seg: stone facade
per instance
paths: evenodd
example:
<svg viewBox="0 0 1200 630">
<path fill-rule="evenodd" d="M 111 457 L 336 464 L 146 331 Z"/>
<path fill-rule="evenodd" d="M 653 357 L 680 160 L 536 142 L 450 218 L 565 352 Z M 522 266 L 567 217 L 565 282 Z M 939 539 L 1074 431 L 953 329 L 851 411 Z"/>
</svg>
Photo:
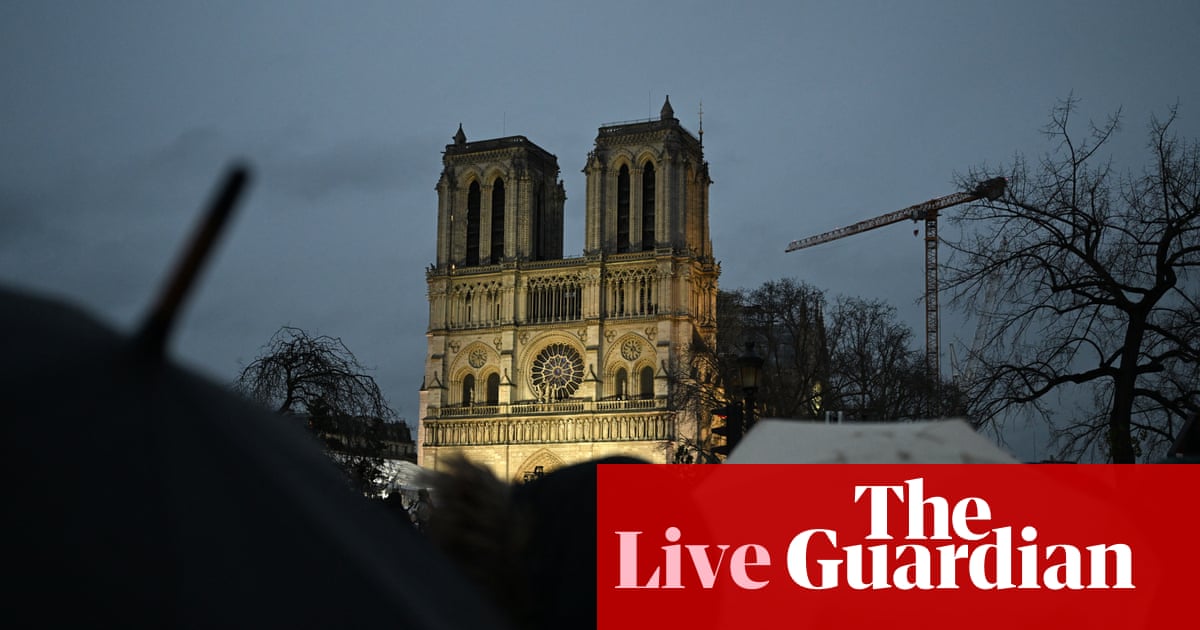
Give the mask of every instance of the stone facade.
<svg viewBox="0 0 1200 630">
<path fill-rule="evenodd" d="M 668 100 L 658 119 L 602 126 L 587 160 L 586 236 L 583 256 L 562 257 L 564 193 L 556 158 L 521 135 L 468 143 L 461 127 L 445 151 L 439 184 L 437 261 L 427 271 L 429 309 L 428 350 L 420 403 L 418 463 L 434 470 L 448 453 L 461 453 L 492 468 L 502 478 L 518 480 L 568 464 L 609 455 L 632 455 L 656 462 L 670 462 L 679 439 L 695 438 L 708 424 L 676 407 L 675 383 L 694 339 L 713 343 L 719 266 L 713 258 L 708 228 L 708 171 L 700 142 L 675 119 Z"/>
</svg>

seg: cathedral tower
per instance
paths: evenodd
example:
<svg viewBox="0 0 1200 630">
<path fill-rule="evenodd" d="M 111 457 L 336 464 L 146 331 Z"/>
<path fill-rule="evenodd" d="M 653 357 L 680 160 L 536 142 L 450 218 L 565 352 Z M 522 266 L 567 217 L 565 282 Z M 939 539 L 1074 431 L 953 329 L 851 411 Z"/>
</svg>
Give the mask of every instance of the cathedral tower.
<svg viewBox="0 0 1200 630">
<path fill-rule="evenodd" d="M 665 249 L 698 257 L 711 257 L 711 244 L 708 229 L 707 205 L 709 177 L 700 142 L 679 124 L 668 99 L 662 107 L 658 120 L 602 126 L 584 171 L 587 176 L 587 230 L 584 254 L 600 253 L 615 254 Z"/>
<path fill-rule="evenodd" d="M 461 126 L 443 155 L 443 171 L 439 184 L 437 262 L 427 270 L 430 312 L 425 378 L 422 388 L 418 454 L 419 464 L 436 469 L 444 456 L 458 452 L 491 467 L 502 478 L 520 480 L 570 463 L 611 455 L 633 455 L 657 462 L 671 461 L 679 440 L 699 436 L 708 423 L 679 407 L 676 385 L 687 376 L 687 353 L 696 342 L 714 343 L 718 266 L 712 258 L 707 219 L 709 177 L 700 142 L 675 119 L 668 100 L 657 119 L 602 126 L 587 160 L 586 232 L 584 256 L 562 257 L 564 193 L 555 156 L 520 136 L 468 142 Z"/>
<path fill-rule="evenodd" d="M 555 259 L 562 257 L 563 190 L 558 178 L 559 170 L 556 158 L 521 135 L 469 143 L 460 124 L 452 144 L 446 147 L 443 157 L 443 172 L 437 187 L 439 199 L 437 265 L 462 267 L 497 264 L 504 262 Z"/>
</svg>

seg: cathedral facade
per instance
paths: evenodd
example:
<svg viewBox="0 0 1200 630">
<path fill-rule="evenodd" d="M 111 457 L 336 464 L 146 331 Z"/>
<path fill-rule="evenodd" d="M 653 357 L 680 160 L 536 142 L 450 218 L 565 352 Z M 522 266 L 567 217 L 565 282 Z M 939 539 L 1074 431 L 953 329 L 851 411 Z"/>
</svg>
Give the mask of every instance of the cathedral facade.
<svg viewBox="0 0 1200 630">
<path fill-rule="evenodd" d="M 630 455 L 658 463 L 671 462 L 680 440 L 697 439 L 708 427 L 702 413 L 688 412 L 678 396 L 679 380 L 688 378 L 686 354 L 698 342 L 714 345 L 718 265 L 713 258 L 708 224 L 708 168 L 700 141 L 676 120 L 668 99 L 657 119 L 601 126 L 586 163 L 586 235 L 583 255 L 563 257 L 563 212 L 565 197 L 556 157 L 521 135 L 469 142 L 461 127 L 445 150 L 439 183 L 436 262 L 427 269 L 429 310 L 428 345 L 420 402 L 417 463 L 436 470 L 446 456 L 457 452 L 490 467 L 501 478 L 520 481 L 572 463 L 612 455 Z"/>
</svg>

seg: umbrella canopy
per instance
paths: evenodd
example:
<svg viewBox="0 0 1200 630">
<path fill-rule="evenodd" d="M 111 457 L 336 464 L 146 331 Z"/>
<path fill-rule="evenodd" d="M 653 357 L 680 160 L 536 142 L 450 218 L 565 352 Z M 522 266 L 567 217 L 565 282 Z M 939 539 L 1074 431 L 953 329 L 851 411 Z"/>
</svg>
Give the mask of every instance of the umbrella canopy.
<svg viewBox="0 0 1200 630">
<path fill-rule="evenodd" d="M 936 463 L 1018 463 L 1017 459 L 975 431 L 962 419 L 885 423 L 828 424 L 816 422 L 776 419 L 763 419 L 756 423 L 729 456 L 726 463 L 855 463 L 929 464 Z"/>
<path fill-rule="evenodd" d="M 36 620 L 35 624 L 134 627 L 322 627 L 497 628 L 497 615 L 460 573 L 424 539 L 354 492 L 305 431 L 102 325 L 83 312 L 54 301 L 0 288 L 0 345 L 6 352 L 0 375 L 3 402 L 5 462 L 10 485 L 5 560 L 10 584 L 6 608 L 11 618 Z"/>
<path fill-rule="evenodd" d="M 390 490 L 415 490 L 430 487 L 426 478 L 431 471 L 406 460 L 389 459 L 384 461 L 381 467 L 381 479 L 384 485 Z"/>
</svg>

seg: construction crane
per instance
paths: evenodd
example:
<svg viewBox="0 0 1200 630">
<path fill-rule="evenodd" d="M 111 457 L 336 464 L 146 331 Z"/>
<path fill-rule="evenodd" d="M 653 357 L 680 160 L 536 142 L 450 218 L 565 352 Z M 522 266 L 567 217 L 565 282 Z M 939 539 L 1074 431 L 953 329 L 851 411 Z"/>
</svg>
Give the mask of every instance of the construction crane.
<svg viewBox="0 0 1200 630">
<path fill-rule="evenodd" d="M 810 247 L 906 220 L 925 221 L 925 292 L 926 320 L 926 369 L 934 384 L 940 383 L 938 292 L 938 238 L 937 225 L 939 212 L 947 208 L 985 198 L 994 201 L 1003 195 L 1008 181 L 1003 176 L 980 182 L 972 191 L 954 193 L 820 234 L 792 241 L 784 251 L 789 252 Z"/>
</svg>

